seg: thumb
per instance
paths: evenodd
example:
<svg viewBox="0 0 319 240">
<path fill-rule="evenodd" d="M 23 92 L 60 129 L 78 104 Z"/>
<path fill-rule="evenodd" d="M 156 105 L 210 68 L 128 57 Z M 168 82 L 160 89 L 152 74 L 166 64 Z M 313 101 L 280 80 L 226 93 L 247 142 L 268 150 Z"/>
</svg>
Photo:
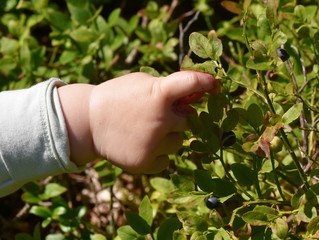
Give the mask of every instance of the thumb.
<svg viewBox="0 0 319 240">
<path fill-rule="evenodd" d="M 218 80 L 215 79 L 213 75 L 205 73 L 193 71 L 181 71 L 172 74 L 166 77 L 162 78 L 160 83 L 162 92 L 167 98 L 171 103 L 179 99 L 197 92 L 204 92 L 217 93 L 219 90 L 219 85 Z"/>
</svg>

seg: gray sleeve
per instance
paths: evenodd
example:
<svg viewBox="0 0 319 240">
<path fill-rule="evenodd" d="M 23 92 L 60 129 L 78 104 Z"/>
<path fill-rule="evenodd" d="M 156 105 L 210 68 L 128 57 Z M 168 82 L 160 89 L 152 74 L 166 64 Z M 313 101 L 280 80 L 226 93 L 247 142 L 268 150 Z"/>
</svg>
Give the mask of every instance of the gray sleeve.
<svg viewBox="0 0 319 240">
<path fill-rule="evenodd" d="M 80 172 L 84 167 L 77 167 L 74 163 L 69 160 L 69 145 L 66 126 L 59 100 L 57 91 L 57 87 L 66 84 L 58 79 L 53 78 L 27 89 L 0 92 L 0 197 L 10 194 L 18 189 L 27 182 L 48 176 L 52 176 L 67 172 Z"/>
</svg>

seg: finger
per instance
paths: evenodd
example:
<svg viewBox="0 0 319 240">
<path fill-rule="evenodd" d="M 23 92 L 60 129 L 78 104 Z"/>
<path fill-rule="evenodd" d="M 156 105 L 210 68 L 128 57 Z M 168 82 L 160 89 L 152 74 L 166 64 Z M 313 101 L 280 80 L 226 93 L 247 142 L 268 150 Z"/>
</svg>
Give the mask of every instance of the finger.
<svg viewBox="0 0 319 240">
<path fill-rule="evenodd" d="M 174 132 L 170 133 L 165 137 L 161 140 L 155 152 L 155 155 L 162 155 L 173 154 L 177 152 L 181 147 L 183 142 L 183 138 L 181 134 L 177 132 Z"/>
<path fill-rule="evenodd" d="M 171 103 L 179 99 L 197 92 L 211 92 L 213 93 L 218 91 L 219 87 L 218 81 L 214 77 L 213 75 L 205 73 L 193 71 L 181 71 L 172 74 L 168 76 L 161 79 L 160 85 L 162 92 L 167 98 Z"/>
</svg>

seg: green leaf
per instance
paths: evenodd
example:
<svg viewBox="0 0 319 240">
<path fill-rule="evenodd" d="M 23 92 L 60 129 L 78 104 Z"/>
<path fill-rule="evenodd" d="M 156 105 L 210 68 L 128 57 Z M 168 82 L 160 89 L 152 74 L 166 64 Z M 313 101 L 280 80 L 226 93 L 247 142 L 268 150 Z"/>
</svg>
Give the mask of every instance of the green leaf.
<svg viewBox="0 0 319 240">
<path fill-rule="evenodd" d="M 302 5 L 297 5 L 294 9 L 294 14 L 300 22 L 305 22 L 306 18 L 306 10 L 304 6 Z"/>
<path fill-rule="evenodd" d="M 64 215 L 67 211 L 67 209 L 66 208 L 62 206 L 59 206 L 55 208 L 54 209 L 52 212 L 52 216 L 59 216 Z"/>
<path fill-rule="evenodd" d="M 212 178 L 209 172 L 207 171 L 197 169 L 197 170 L 194 171 L 194 175 L 196 184 L 198 185 L 201 190 L 206 192 L 209 193 L 213 192 L 214 189 L 211 183 L 212 183 Z"/>
<path fill-rule="evenodd" d="M 175 217 L 173 217 L 163 221 L 160 226 L 157 234 L 157 238 L 158 240 L 162 239 L 169 240 L 173 240 L 173 233 L 177 230 L 181 228 L 182 226 L 181 222 Z"/>
<path fill-rule="evenodd" d="M 117 8 L 113 10 L 110 14 L 108 18 L 108 23 L 110 27 L 111 27 L 117 24 L 119 18 L 121 13 L 121 8 Z"/>
<path fill-rule="evenodd" d="M 167 179 L 159 177 L 155 177 L 150 180 L 150 182 L 151 186 L 158 191 L 162 193 L 167 193 L 171 192 L 175 190 L 175 188 L 172 182 Z"/>
<path fill-rule="evenodd" d="M 70 33 L 70 35 L 75 41 L 80 42 L 85 42 L 89 43 L 97 39 L 98 37 L 97 33 L 91 29 L 88 28 L 84 26 L 78 28 Z"/>
<path fill-rule="evenodd" d="M 266 41 L 272 36 L 272 29 L 269 20 L 266 15 L 267 14 L 262 14 L 258 16 L 257 24 L 258 29 L 257 31 L 259 40 L 260 39 Z"/>
<path fill-rule="evenodd" d="M 37 223 L 35 227 L 34 226 L 33 234 L 34 240 L 41 240 L 41 234 L 40 223 Z"/>
<path fill-rule="evenodd" d="M 142 236 L 136 232 L 129 226 L 123 226 L 117 229 L 117 233 L 121 240 L 145 240 L 145 237 Z"/>
<path fill-rule="evenodd" d="M 8 38 L 7 37 L 3 37 L 1 38 L 0 47 L 0 52 L 5 55 L 9 55 L 11 56 L 16 55 L 19 47 L 19 44 L 17 40 Z"/>
<path fill-rule="evenodd" d="M 59 60 L 61 64 L 66 64 L 75 60 L 78 56 L 78 52 L 74 51 L 65 50 L 65 52 L 64 50 L 60 56 Z"/>
<path fill-rule="evenodd" d="M 206 144 L 198 140 L 193 140 L 192 142 L 191 140 L 190 147 L 193 151 L 199 152 L 203 152 L 204 153 L 208 151 Z"/>
<path fill-rule="evenodd" d="M 19 233 L 15 235 L 15 240 L 34 240 L 34 238 L 28 234 L 24 233 Z"/>
<path fill-rule="evenodd" d="M 190 233 L 198 231 L 202 232 L 207 230 L 208 226 L 208 218 L 202 215 L 197 215 L 193 213 L 190 211 L 179 211 L 181 212 L 177 212 L 178 219 L 182 222 L 183 226 L 183 228 L 185 231 Z"/>
<path fill-rule="evenodd" d="M 227 115 L 225 119 L 223 120 L 222 125 L 223 132 L 228 132 L 234 129 L 236 126 L 239 120 L 239 118 L 238 111 L 236 109 L 232 109 L 228 111 L 227 111 L 226 115 Z"/>
<path fill-rule="evenodd" d="M 59 184 L 55 183 L 50 183 L 46 185 L 45 188 L 44 194 L 39 197 L 43 200 L 46 200 L 50 198 L 52 198 L 60 195 L 67 191 L 67 188 L 64 187 Z"/>
<path fill-rule="evenodd" d="M 195 32 L 193 32 L 189 37 L 189 44 L 192 51 L 198 56 L 205 59 L 206 58 L 211 58 L 213 55 L 213 49 L 211 44 L 210 44 L 208 39 L 203 35 L 199 33 Z"/>
<path fill-rule="evenodd" d="M 151 40 L 151 36 L 150 32 L 146 29 L 140 26 L 137 26 L 136 30 L 135 31 L 136 35 L 143 41 L 148 42 Z"/>
<path fill-rule="evenodd" d="M 280 47 L 287 42 L 287 38 L 286 34 L 280 31 L 278 31 L 274 34 L 273 38 L 273 42 L 272 44 L 274 49 L 276 49 Z"/>
<path fill-rule="evenodd" d="M 43 218 L 49 218 L 53 215 L 52 214 L 51 210 L 43 206 L 32 206 L 30 210 L 29 211 L 30 213 Z"/>
<path fill-rule="evenodd" d="M 71 14 L 71 17 L 74 23 L 81 25 L 87 25 L 88 21 L 91 19 L 92 15 L 89 5 L 87 0 L 67 0 L 67 6 Z"/>
<path fill-rule="evenodd" d="M 266 71 L 271 69 L 272 67 L 272 63 L 267 59 L 258 59 L 251 57 L 251 59 L 250 57 L 246 63 L 246 67 L 250 69 Z"/>
<path fill-rule="evenodd" d="M 193 61 L 192 60 L 189 56 L 186 55 L 183 59 L 181 66 L 182 71 L 183 70 L 192 69 L 194 65 Z"/>
<path fill-rule="evenodd" d="M 255 181 L 256 183 L 257 178 L 257 174 L 255 171 L 243 164 L 237 163 L 235 163 L 231 165 L 231 169 L 235 177 L 241 185 L 250 186 L 254 184 Z"/>
<path fill-rule="evenodd" d="M 314 235 L 318 233 L 319 229 L 319 216 L 318 216 L 314 218 L 309 222 L 309 224 L 307 226 L 307 234 L 312 235 Z"/>
<path fill-rule="evenodd" d="M 61 12 L 52 10 L 53 9 L 46 10 L 44 15 L 45 17 L 49 22 L 51 26 L 61 32 L 63 32 L 71 27 L 71 21 L 70 17 L 66 15 Z"/>
<path fill-rule="evenodd" d="M 94 234 L 91 238 L 91 240 L 107 240 L 107 239 L 104 235 L 100 234 Z"/>
<path fill-rule="evenodd" d="M 253 211 L 249 211 L 243 214 L 242 218 L 245 222 L 250 224 L 254 226 L 260 226 L 267 225 L 272 221 L 278 217 L 278 213 L 276 210 L 266 206 L 256 206 Z"/>
<path fill-rule="evenodd" d="M 151 233 L 151 228 L 149 225 L 143 218 L 136 214 L 132 212 L 128 211 L 126 211 L 125 214 L 127 220 L 129 224 L 132 228 L 133 229 L 138 233 L 142 235 L 145 235 Z"/>
<path fill-rule="evenodd" d="M 87 211 L 87 210 L 86 206 L 79 206 L 76 210 L 76 214 L 78 218 L 80 218 L 84 217 Z"/>
<path fill-rule="evenodd" d="M 173 240 L 187 240 L 187 238 L 184 232 L 180 231 L 175 231 L 173 234 Z M 159 238 L 158 240 L 160 240 Z"/>
<path fill-rule="evenodd" d="M 226 98 L 224 94 L 216 94 L 214 95 L 209 95 L 208 102 L 208 107 L 209 115 L 212 117 L 213 121 L 218 122 L 221 120 L 224 114 L 224 109 L 226 106 L 227 102 Z"/>
<path fill-rule="evenodd" d="M 163 43 L 167 41 L 168 35 L 168 34 L 165 28 L 166 25 L 164 24 L 167 24 L 159 19 L 154 19 L 149 23 L 148 28 L 151 34 L 151 42 L 154 43 Z"/>
<path fill-rule="evenodd" d="M 213 60 L 209 60 L 202 63 L 196 63 L 195 65 L 189 57 L 185 57 L 183 60 L 181 67 L 182 70 L 190 70 L 207 73 L 214 75 L 216 74 L 214 68 L 218 66 L 217 62 Z"/>
<path fill-rule="evenodd" d="M 286 219 L 281 218 L 277 218 L 271 225 L 272 232 L 279 238 L 281 239 L 285 239 L 287 235 L 289 228 L 288 224 L 287 223 Z"/>
<path fill-rule="evenodd" d="M 173 183 L 178 190 L 184 192 L 190 192 L 195 190 L 195 184 L 187 177 L 182 175 L 174 174 L 170 176 L 172 177 L 171 178 Z"/>
<path fill-rule="evenodd" d="M 212 54 L 211 59 L 216 60 L 222 55 L 223 50 L 223 46 L 221 40 L 214 36 L 210 36 L 209 39 L 209 43 L 212 47 L 213 55 Z"/>
<path fill-rule="evenodd" d="M 271 221 L 277 218 L 278 216 L 278 211 L 275 209 L 267 206 L 261 205 L 260 206 L 256 206 L 254 209 L 254 211 L 258 211 L 263 213 L 266 214 L 268 220 Z"/>
<path fill-rule="evenodd" d="M 261 40 L 256 40 L 251 43 L 251 48 L 252 46 L 253 50 L 259 51 L 262 54 L 267 54 L 268 50 L 267 46 L 265 42 Z"/>
<path fill-rule="evenodd" d="M 48 5 L 48 0 L 32 0 L 32 2 L 34 9 L 39 10 L 43 9 L 44 8 Z"/>
<path fill-rule="evenodd" d="M 253 103 L 248 107 L 247 111 L 247 115 L 249 124 L 255 128 L 257 128 L 262 125 L 263 115 L 261 108 L 257 105 L 258 104 Z"/>
<path fill-rule="evenodd" d="M 147 66 L 143 66 L 141 67 L 140 68 L 140 72 L 143 72 L 151 75 L 155 77 L 160 77 L 160 73 L 155 69 L 151 67 Z"/>
<path fill-rule="evenodd" d="M 277 25 L 277 8 L 276 10 L 277 4 L 273 1 L 269 1 L 268 3 L 267 1 L 266 14 L 268 21 L 269 19 L 269 25 L 270 23 L 271 27 L 276 27 Z"/>
<path fill-rule="evenodd" d="M 139 21 L 139 17 L 136 15 L 135 15 L 131 17 L 129 21 L 128 26 L 126 30 L 128 34 L 130 34 L 137 28 Z"/>
<path fill-rule="evenodd" d="M 5 1 L 1 1 L 0 4 L 0 9 L 4 10 L 6 12 L 11 10 L 16 7 L 17 4 L 17 0 L 9 0 Z"/>
<path fill-rule="evenodd" d="M 150 200 L 148 196 L 145 196 L 141 202 L 139 208 L 139 216 L 143 218 L 147 223 L 150 227 L 152 225 L 153 217 L 153 209 Z"/>
<path fill-rule="evenodd" d="M 274 167 L 272 164 L 270 159 L 264 159 L 262 164 L 262 168 L 260 170 L 261 173 L 268 173 L 273 171 L 275 167 L 275 170 L 279 165 L 278 161 L 275 161 L 274 163 Z"/>
<path fill-rule="evenodd" d="M 194 231 L 191 237 L 190 240 L 207 240 L 207 237 L 202 232 L 196 231 L 195 233 Z"/>
<path fill-rule="evenodd" d="M 232 182 L 218 178 L 214 178 L 213 180 L 212 178 L 212 186 L 213 190 L 212 192 L 217 195 L 221 197 L 223 197 L 231 195 L 237 192 L 237 190 L 235 186 Z"/>
<path fill-rule="evenodd" d="M 22 69 L 26 72 L 30 72 L 32 71 L 31 58 L 31 52 L 29 47 L 26 41 L 25 41 L 20 48 L 20 62 Z"/>
<path fill-rule="evenodd" d="M 15 59 L 12 57 L 3 57 L 1 58 L 0 59 L 0 72 L 4 74 L 4 75 L 8 75 L 10 72 L 11 71 L 16 68 L 18 64 L 16 59 Z"/>
<path fill-rule="evenodd" d="M 88 1 L 89 0 L 66 0 L 67 3 L 79 8 L 83 8 L 87 5 Z"/>
<path fill-rule="evenodd" d="M 55 234 L 50 234 L 46 236 L 45 240 L 65 240 L 65 236 L 63 234 L 59 233 Z"/>
<path fill-rule="evenodd" d="M 195 170 L 194 172 L 195 182 L 199 185 L 200 189 L 208 193 L 213 193 L 221 197 L 227 196 L 237 192 L 236 188 L 232 183 L 222 179 L 216 178 L 213 179 L 208 171 L 202 170 Z"/>
<path fill-rule="evenodd" d="M 310 204 L 307 203 L 303 205 L 302 204 L 296 216 L 297 220 L 305 222 L 309 222 L 313 219 L 318 215 L 316 207 Z"/>
<path fill-rule="evenodd" d="M 220 149 L 220 145 L 221 146 L 219 137 L 213 132 L 212 131 L 208 139 L 207 144 L 207 145 L 209 152 L 214 153 L 215 153 Z"/>
<path fill-rule="evenodd" d="M 38 195 L 35 194 L 30 192 L 26 192 L 22 194 L 22 199 L 24 202 L 31 203 L 39 203 L 41 200 Z"/>
<path fill-rule="evenodd" d="M 299 117 L 303 108 L 303 104 L 301 103 L 296 103 L 298 104 L 294 104 L 282 117 L 282 120 L 284 125 L 288 125 L 289 124 L 295 120 Z"/>
<path fill-rule="evenodd" d="M 305 194 L 304 190 L 300 189 L 298 189 L 292 197 L 291 200 L 291 204 L 294 209 L 298 209 L 300 206 L 304 204 L 306 200 L 305 199 Z"/>
<path fill-rule="evenodd" d="M 242 218 L 245 222 L 254 226 L 257 226 L 268 225 L 268 223 L 266 215 L 260 212 L 252 211 L 248 211 L 250 212 L 246 212 L 242 217 Z"/>
<path fill-rule="evenodd" d="M 244 10 L 247 10 L 251 4 L 252 0 L 244 0 L 244 5 L 243 6 Z"/>
</svg>

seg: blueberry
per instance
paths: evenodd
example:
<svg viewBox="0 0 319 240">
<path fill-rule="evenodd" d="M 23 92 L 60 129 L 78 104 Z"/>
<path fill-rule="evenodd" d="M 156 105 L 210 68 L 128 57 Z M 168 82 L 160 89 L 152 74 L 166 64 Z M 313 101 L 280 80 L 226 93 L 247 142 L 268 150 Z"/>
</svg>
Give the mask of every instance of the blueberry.
<svg viewBox="0 0 319 240">
<path fill-rule="evenodd" d="M 207 207 L 207 208 L 212 209 L 213 209 L 217 208 L 220 204 L 219 200 L 217 199 L 220 197 L 216 196 L 212 196 L 210 197 L 206 197 L 204 200 Z"/>
<path fill-rule="evenodd" d="M 224 132 L 222 136 L 222 144 L 224 147 L 228 147 L 234 145 L 236 142 L 236 136 L 234 132 L 232 131 L 228 131 L 230 132 Z"/>
<path fill-rule="evenodd" d="M 266 72 L 266 77 L 270 80 L 275 81 L 278 77 L 278 76 L 274 70 L 270 70 Z"/>
<path fill-rule="evenodd" d="M 281 48 L 278 48 L 277 51 L 278 56 L 283 62 L 287 61 L 289 57 L 290 57 L 288 53 L 285 49 Z"/>
</svg>

